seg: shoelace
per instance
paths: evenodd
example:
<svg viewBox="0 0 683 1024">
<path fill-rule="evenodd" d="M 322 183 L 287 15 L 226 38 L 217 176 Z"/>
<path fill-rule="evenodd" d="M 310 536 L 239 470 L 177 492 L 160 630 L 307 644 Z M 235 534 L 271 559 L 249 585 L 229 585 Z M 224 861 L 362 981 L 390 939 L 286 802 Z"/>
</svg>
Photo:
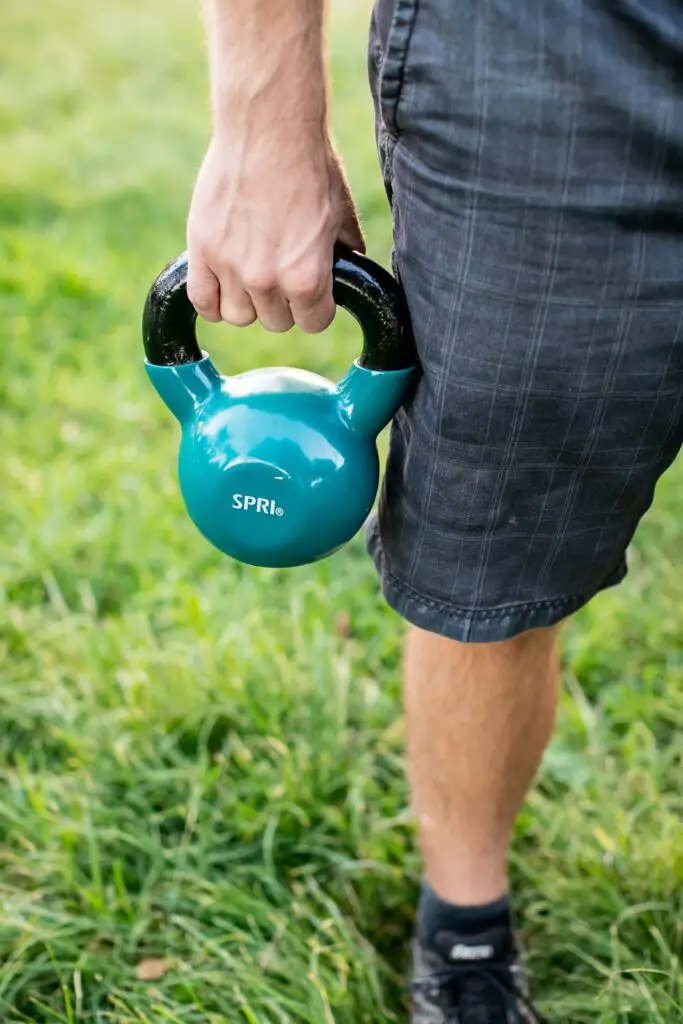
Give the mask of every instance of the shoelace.
<svg viewBox="0 0 683 1024">
<path fill-rule="evenodd" d="M 475 979 L 494 989 L 501 999 L 500 1009 L 507 1013 L 511 1011 L 517 1015 L 520 1004 L 540 1024 L 547 1024 L 537 1011 L 515 985 L 510 967 L 504 964 L 490 963 L 475 965 L 469 963 L 447 965 L 423 978 L 413 980 L 410 985 L 411 992 L 432 999 L 438 998 L 442 993 L 448 993 L 458 1002 L 464 997 L 473 995 L 472 986 L 466 983 Z"/>
</svg>

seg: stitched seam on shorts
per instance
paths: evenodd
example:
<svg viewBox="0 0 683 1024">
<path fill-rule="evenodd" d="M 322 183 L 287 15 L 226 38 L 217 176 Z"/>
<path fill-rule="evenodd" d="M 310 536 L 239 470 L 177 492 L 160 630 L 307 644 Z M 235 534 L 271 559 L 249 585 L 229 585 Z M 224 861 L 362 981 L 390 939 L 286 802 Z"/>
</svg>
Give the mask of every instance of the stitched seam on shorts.
<svg viewBox="0 0 683 1024">
<path fill-rule="evenodd" d="M 486 620 L 500 618 L 516 613 L 524 612 L 536 609 L 570 607 L 581 604 L 601 591 L 603 584 L 567 598 L 547 599 L 531 602 L 519 602 L 485 611 L 476 610 L 451 604 L 442 600 L 426 597 L 397 577 L 390 571 L 385 569 L 383 574 L 395 588 L 404 594 L 438 610 L 478 620 Z M 606 576 L 604 580 L 610 580 L 614 575 L 618 579 L 625 575 L 626 566 L 623 559 L 613 571 Z"/>
<path fill-rule="evenodd" d="M 532 288 L 528 291 L 521 290 L 517 292 L 497 286 L 490 286 L 476 280 L 467 280 L 467 289 L 484 296 L 499 299 L 509 299 L 526 303 L 533 307 L 538 302 L 538 292 L 536 288 Z M 453 259 L 446 264 L 446 269 L 441 269 L 436 263 L 423 259 L 415 250 L 408 250 L 405 255 L 406 262 L 411 262 L 420 269 L 441 280 L 450 288 L 458 281 L 454 278 L 452 270 Z M 651 299 L 645 298 L 633 302 L 633 309 L 655 309 L 665 311 L 680 310 L 680 301 L 676 299 L 661 299 L 653 303 Z M 552 300 L 553 306 L 564 306 L 590 311 L 594 309 L 595 303 L 587 300 L 584 296 L 575 298 L 565 295 L 554 294 Z M 621 311 L 623 307 L 623 299 L 601 299 L 600 308 L 605 311 Z M 663 286 L 667 284 L 678 288 L 679 282 L 674 279 L 666 279 L 657 283 Z M 419 229 L 415 229 L 415 233 L 419 235 Z"/>
<path fill-rule="evenodd" d="M 432 514 L 429 519 L 429 532 L 447 540 L 453 543 L 462 541 L 468 531 L 462 529 L 454 530 L 452 524 L 442 514 Z M 593 524 L 582 523 L 575 528 L 567 529 L 563 535 L 566 539 L 575 537 L 588 538 L 605 530 L 605 515 L 600 515 L 599 521 Z M 406 500 L 404 506 L 405 515 L 418 527 L 425 517 L 422 512 L 411 507 Z M 611 511 L 607 514 L 610 520 L 616 520 L 616 524 L 608 521 L 607 526 L 614 526 L 615 530 L 622 525 L 623 513 L 619 508 Z M 528 539 L 529 533 L 527 529 L 516 532 L 509 532 L 506 536 L 507 540 L 511 542 Z M 554 535 L 554 528 L 549 527 L 547 532 L 543 532 L 539 529 L 535 535 L 540 539 L 551 540 Z"/>
<path fill-rule="evenodd" d="M 428 438 L 427 442 L 418 430 L 412 430 L 408 446 L 414 447 L 429 458 L 432 453 L 432 447 L 438 442 L 439 446 L 445 447 L 447 454 L 441 461 L 470 470 L 482 468 L 481 451 L 491 450 L 492 446 L 472 441 L 463 441 L 456 436 L 430 435 L 431 428 L 418 408 L 414 409 L 413 415 Z M 600 450 L 600 458 L 612 457 L 609 465 L 591 464 L 590 471 L 596 474 L 608 474 L 624 468 L 650 468 L 655 460 L 655 455 L 645 452 L 640 460 L 636 458 L 643 445 L 627 449 L 623 447 L 605 448 Z M 548 449 L 540 444 L 525 444 L 522 448 L 522 454 L 516 463 L 516 467 L 524 469 L 540 469 L 557 468 L 557 462 L 545 457 Z M 664 397 L 671 398 L 680 396 L 683 402 L 683 388 L 675 391 L 661 393 Z M 458 454 L 464 451 L 476 451 L 476 458 L 458 458 Z M 620 462 L 613 458 L 616 454 L 622 457 L 626 454 L 632 454 L 628 461 Z M 642 392 L 647 397 L 660 397 L 658 393 Z M 619 397 L 630 398 L 633 394 L 616 392 Z M 565 467 L 569 472 L 574 466 L 569 461 Z M 502 445 L 494 446 L 494 451 L 502 451 Z M 486 388 L 481 393 L 491 393 L 492 389 Z M 488 465 L 497 466 L 495 461 Z M 581 453 L 577 449 L 576 456 Z M 462 378 L 467 384 L 471 383 Z"/>
<path fill-rule="evenodd" d="M 398 111 L 404 87 L 406 64 L 419 4 L 419 0 L 397 0 L 387 39 L 386 49 L 380 74 L 379 89 L 379 97 L 383 120 L 387 133 L 395 139 L 399 138 Z"/>
</svg>

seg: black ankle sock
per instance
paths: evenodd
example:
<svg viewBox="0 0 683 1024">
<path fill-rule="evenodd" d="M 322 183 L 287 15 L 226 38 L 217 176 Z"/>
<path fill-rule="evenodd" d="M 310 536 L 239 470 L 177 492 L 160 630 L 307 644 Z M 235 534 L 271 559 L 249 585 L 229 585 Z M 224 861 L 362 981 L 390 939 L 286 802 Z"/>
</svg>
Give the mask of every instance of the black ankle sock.
<svg viewBox="0 0 683 1024">
<path fill-rule="evenodd" d="M 440 932 L 450 932 L 465 937 L 487 931 L 493 928 L 501 928 L 512 929 L 511 912 L 507 895 L 489 904 L 470 906 L 453 904 L 441 899 L 425 881 L 422 888 L 417 917 L 417 937 L 422 944 L 428 947 L 434 946 L 435 935 Z"/>
</svg>

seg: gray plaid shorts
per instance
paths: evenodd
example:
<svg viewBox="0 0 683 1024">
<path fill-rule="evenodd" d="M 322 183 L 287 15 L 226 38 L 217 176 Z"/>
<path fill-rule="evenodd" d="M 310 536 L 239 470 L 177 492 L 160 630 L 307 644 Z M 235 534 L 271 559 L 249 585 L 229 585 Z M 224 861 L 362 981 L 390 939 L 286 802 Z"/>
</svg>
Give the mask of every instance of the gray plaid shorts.
<svg viewBox="0 0 683 1024">
<path fill-rule="evenodd" d="M 381 164 L 393 211 L 395 268 L 407 292 L 423 372 L 415 393 L 392 425 L 390 449 L 378 514 L 368 524 L 367 541 L 389 603 L 407 619 L 423 628 L 464 641 L 496 641 L 564 618 L 626 574 L 625 551 L 662 475 L 683 444 L 683 3 L 667 0 L 378 0 L 371 27 L 369 63 Z"/>
</svg>

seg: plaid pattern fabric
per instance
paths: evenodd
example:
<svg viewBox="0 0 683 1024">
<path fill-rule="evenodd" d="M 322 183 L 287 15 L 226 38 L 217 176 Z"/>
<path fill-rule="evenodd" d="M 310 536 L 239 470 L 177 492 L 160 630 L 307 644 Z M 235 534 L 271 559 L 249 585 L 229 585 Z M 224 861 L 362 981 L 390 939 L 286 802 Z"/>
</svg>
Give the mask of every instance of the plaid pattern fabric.
<svg viewBox="0 0 683 1024">
<path fill-rule="evenodd" d="M 388 601 L 411 622 L 459 640 L 495 641 L 563 618 L 625 574 L 625 550 L 662 474 L 683 443 L 683 3 L 667 0 L 409 0 L 378 0 L 371 27 L 369 63 L 381 163 L 393 210 L 395 267 L 407 291 L 423 372 L 415 396 L 394 422 L 379 514 L 369 522 L 367 539 Z"/>
</svg>

